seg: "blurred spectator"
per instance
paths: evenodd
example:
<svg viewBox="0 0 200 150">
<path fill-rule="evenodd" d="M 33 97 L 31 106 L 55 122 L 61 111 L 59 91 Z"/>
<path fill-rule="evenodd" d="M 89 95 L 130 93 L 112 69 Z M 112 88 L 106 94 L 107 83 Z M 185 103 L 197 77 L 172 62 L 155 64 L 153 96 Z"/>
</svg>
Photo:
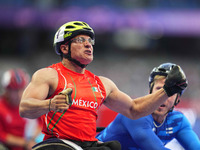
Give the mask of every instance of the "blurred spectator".
<svg viewBox="0 0 200 150">
<path fill-rule="evenodd" d="M 31 121 L 20 117 L 19 112 L 19 104 L 22 94 L 23 91 L 29 81 L 29 77 L 28 73 L 27 73 L 21 69 L 11 69 L 4 72 L 4 73 L 2 77 L 2 82 L 1 82 L 3 90 L 4 90 L 2 95 L 0 97 L 0 109 L 1 107 L 0 114 L 0 149 L 3 150 L 31 150 L 31 147 L 35 144 L 35 140 L 34 140 L 37 135 L 41 131 L 40 128 L 37 129 L 39 130 L 35 130 L 34 129 L 35 133 L 31 133 L 29 128 L 29 135 L 25 132 L 27 128 L 27 126 L 26 125 Z M 37 121 L 35 120 L 30 120 L 33 121 Z M 37 123 L 36 125 L 39 127 L 38 125 Z"/>
</svg>

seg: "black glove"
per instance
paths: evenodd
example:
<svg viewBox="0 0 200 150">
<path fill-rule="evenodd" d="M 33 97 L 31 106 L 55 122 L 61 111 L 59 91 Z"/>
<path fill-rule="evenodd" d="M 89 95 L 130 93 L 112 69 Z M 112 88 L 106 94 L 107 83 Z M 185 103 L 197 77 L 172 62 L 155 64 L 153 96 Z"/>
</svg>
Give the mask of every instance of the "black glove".
<svg viewBox="0 0 200 150">
<path fill-rule="evenodd" d="M 180 67 L 181 66 L 175 65 L 177 66 L 173 66 L 173 67 L 166 78 L 165 83 L 165 85 L 163 87 L 166 93 L 169 97 L 175 94 L 175 93 L 179 93 L 181 95 L 182 93 L 186 88 L 188 84 L 187 81 L 186 77 L 183 71 Z"/>
</svg>

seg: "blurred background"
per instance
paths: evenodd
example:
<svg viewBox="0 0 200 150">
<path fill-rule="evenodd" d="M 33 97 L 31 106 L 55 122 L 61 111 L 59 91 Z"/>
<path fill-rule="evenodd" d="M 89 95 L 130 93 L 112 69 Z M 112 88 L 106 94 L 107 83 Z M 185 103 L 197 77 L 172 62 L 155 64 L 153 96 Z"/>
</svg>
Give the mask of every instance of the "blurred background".
<svg viewBox="0 0 200 150">
<path fill-rule="evenodd" d="M 8 1 L 0 0 L 0 76 L 5 69 L 12 67 L 22 67 L 32 74 L 38 69 L 60 61 L 60 57 L 55 54 L 53 47 L 53 41 L 55 33 L 61 25 L 69 21 L 73 21 L 78 20 L 87 22 L 94 30 L 96 35 L 96 39 L 94 49 L 94 62 L 86 68 L 98 75 L 103 75 L 113 80 L 121 90 L 127 93 L 134 98 L 148 94 L 148 78 L 152 69 L 162 63 L 169 62 L 179 64 L 183 69 L 188 77 L 189 85 L 182 97 L 182 100 L 178 107 L 192 110 L 196 119 L 194 126 L 197 129 L 200 123 L 200 99 L 200 63 L 199 59 L 200 53 L 200 0 L 167 0 L 163 1 L 155 0 L 103 0 L 99 1 L 89 0 L 84 1 L 78 0 L 6 0 Z M 200 138 L 200 131 L 196 129 Z"/>
</svg>

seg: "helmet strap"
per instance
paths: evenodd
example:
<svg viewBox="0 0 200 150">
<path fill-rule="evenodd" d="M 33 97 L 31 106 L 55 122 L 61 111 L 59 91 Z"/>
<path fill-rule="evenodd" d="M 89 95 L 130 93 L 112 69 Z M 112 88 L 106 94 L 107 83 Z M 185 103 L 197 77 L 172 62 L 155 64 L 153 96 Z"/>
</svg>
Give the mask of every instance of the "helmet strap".
<svg viewBox="0 0 200 150">
<path fill-rule="evenodd" d="M 85 67 L 89 64 L 83 64 L 78 61 L 77 60 L 72 58 L 71 55 L 71 40 L 68 45 L 69 46 L 68 49 L 68 54 L 64 55 L 66 54 L 63 54 L 63 57 L 74 63 L 80 67 L 83 68 L 87 68 Z"/>
<path fill-rule="evenodd" d="M 154 86 L 154 83 L 151 84 L 153 85 L 151 85 L 149 93 L 151 94 Z"/>
<path fill-rule="evenodd" d="M 174 108 L 180 101 L 180 99 L 178 99 L 178 93 L 175 99 L 174 104 L 170 110 L 165 114 L 169 114 L 167 113 L 172 112 Z"/>
</svg>

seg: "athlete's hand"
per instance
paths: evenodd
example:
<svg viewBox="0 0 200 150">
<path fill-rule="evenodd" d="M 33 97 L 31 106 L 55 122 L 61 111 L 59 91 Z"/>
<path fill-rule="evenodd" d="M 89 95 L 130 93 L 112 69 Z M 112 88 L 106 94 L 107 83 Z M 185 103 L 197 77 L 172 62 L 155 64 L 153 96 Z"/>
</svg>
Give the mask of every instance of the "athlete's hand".
<svg viewBox="0 0 200 150">
<path fill-rule="evenodd" d="M 72 104 L 71 93 L 72 95 L 72 89 L 70 88 L 67 89 L 59 93 L 58 95 L 54 96 L 54 98 L 50 99 L 49 104 L 49 111 L 63 112 L 63 111 L 68 109 Z"/>
<path fill-rule="evenodd" d="M 73 91 L 72 88 L 66 88 L 68 89 L 61 91 L 63 92 L 58 93 L 61 95 L 65 95 L 66 97 L 66 103 L 70 105 L 71 107 L 72 103 L 72 100 L 71 95 Z"/>
<path fill-rule="evenodd" d="M 36 143 L 34 139 L 30 139 L 32 140 L 26 141 L 24 148 L 25 146 L 25 150 L 32 150 L 32 148 Z"/>
<path fill-rule="evenodd" d="M 181 95 L 182 93 L 186 88 L 188 84 L 187 81 L 186 77 L 183 71 L 180 67 L 181 66 L 175 65 L 177 66 L 173 66 L 172 70 L 171 70 L 166 78 L 164 87 L 163 87 L 166 93 L 169 97 L 175 94 L 175 93 L 179 93 Z"/>
</svg>

